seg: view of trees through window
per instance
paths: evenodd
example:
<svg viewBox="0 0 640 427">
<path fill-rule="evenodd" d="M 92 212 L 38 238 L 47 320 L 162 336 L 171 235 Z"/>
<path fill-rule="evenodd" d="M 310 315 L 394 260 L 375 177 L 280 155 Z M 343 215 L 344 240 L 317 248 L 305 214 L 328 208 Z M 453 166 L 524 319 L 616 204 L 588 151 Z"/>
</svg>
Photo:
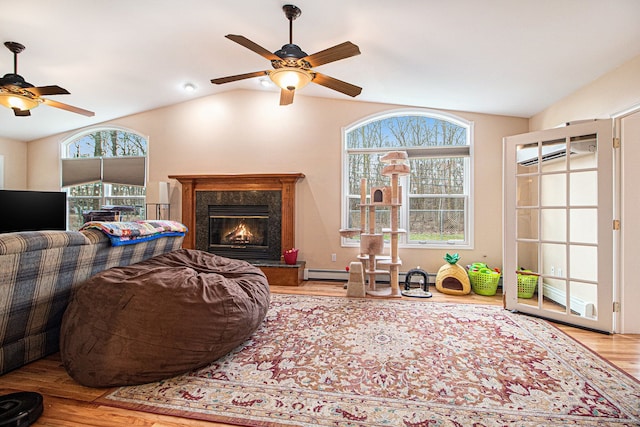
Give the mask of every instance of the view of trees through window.
<svg viewBox="0 0 640 427">
<path fill-rule="evenodd" d="M 126 221 L 146 218 L 145 203 L 146 187 L 100 180 L 65 187 L 68 194 L 68 228 L 73 231 L 78 229 L 85 223 L 83 214 L 108 207 L 133 207 L 132 211 L 122 210 L 120 220 Z M 82 135 L 70 141 L 65 144 L 63 158 L 79 159 L 114 158 L 118 157 L 147 156 L 147 139 L 137 134 L 119 129 L 103 129 Z M 140 172 L 144 175 L 144 169 Z"/>
<path fill-rule="evenodd" d="M 360 185 L 362 177 L 366 179 L 368 187 L 389 185 L 389 178 L 381 175 L 383 165 L 379 157 L 390 151 L 406 151 L 409 156 L 410 175 L 401 178 L 402 206 L 400 210 L 400 226 L 408 232 L 400 241 L 408 245 L 451 244 L 468 244 L 469 202 L 470 145 L 471 141 L 470 125 L 450 119 L 420 114 L 405 114 L 397 116 L 386 116 L 347 130 L 345 137 L 346 148 L 345 165 L 347 213 L 344 226 L 350 228 L 360 228 Z M 390 226 L 389 208 L 380 207 L 377 212 L 376 233 Z"/>
</svg>

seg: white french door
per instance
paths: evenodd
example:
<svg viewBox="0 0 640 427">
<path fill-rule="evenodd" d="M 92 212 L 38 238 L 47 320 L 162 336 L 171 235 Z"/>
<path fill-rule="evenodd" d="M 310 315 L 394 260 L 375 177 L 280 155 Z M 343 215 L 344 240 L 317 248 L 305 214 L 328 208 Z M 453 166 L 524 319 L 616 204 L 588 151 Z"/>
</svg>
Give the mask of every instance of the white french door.
<svg viewBox="0 0 640 427">
<path fill-rule="evenodd" d="M 613 333 L 614 251 L 614 200 L 612 120 L 600 120 L 576 125 L 508 137 L 503 140 L 504 167 L 503 171 L 504 225 L 503 282 L 506 308 L 570 324 Z"/>
</svg>

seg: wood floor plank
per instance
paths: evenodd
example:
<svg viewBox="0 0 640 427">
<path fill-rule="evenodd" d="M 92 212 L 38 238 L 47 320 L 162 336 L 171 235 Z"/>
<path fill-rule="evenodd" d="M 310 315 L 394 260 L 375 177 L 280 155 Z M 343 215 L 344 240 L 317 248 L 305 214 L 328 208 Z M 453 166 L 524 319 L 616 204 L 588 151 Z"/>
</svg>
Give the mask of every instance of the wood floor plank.
<svg viewBox="0 0 640 427">
<path fill-rule="evenodd" d="M 160 427 L 225 427 L 229 425 L 135 411 L 100 405 L 95 400 L 107 390 L 83 387 L 68 376 L 61 362 L 59 354 L 55 354 L 25 366 L 0 377 L 0 395 L 18 391 L 34 391 L 43 394 L 45 410 L 43 414 L 33 426 L 62 427 L 118 427 L 123 426 Z M 557 325 L 561 330 L 639 380 L 640 380 L 640 335 L 608 335 L 570 327 L 565 325 Z M 306 281 L 300 286 L 271 286 L 272 293 L 347 297 L 343 282 Z M 482 296 L 474 294 L 459 296 L 443 294 L 432 288 L 433 297 L 428 299 L 413 299 L 427 303 L 447 302 L 503 305 L 502 296 L 499 292 L 494 296 Z"/>
</svg>

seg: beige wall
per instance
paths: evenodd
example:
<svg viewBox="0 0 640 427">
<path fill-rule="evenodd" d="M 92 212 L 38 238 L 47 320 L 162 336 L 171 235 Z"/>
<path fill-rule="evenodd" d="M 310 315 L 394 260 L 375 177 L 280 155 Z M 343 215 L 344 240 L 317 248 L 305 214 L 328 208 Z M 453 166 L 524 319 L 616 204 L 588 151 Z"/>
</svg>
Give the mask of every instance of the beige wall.
<svg viewBox="0 0 640 427">
<path fill-rule="evenodd" d="M 530 131 L 553 128 L 570 121 L 610 118 L 614 114 L 634 106 L 640 106 L 640 55 L 606 74 L 530 118 Z"/>
<path fill-rule="evenodd" d="M 0 156 L 4 156 L 4 189 L 19 190 L 23 190 L 27 189 L 27 143 L 3 138 L 0 138 Z"/>
<path fill-rule="evenodd" d="M 149 137 L 148 202 L 157 201 L 158 181 L 166 181 L 169 174 L 303 172 L 306 176 L 297 187 L 296 244 L 300 249 L 300 259 L 307 260 L 307 268 L 342 270 L 355 258 L 357 248 L 340 248 L 340 217 L 342 128 L 375 113 L 406 107 L 401 106 L 297 96 L 294 105 L 278 107 L 278 94 L 273 92 L 245 91 L 232 91 L 116 120 L 109 123 L 133 130 Z M 501 192 L 501 176 L 502 137 L 528 131 L 528 119 L 458 112 L 451 112 L 475 123 L 475 250 L 460 251 L 463 264 L 481 261 L 500 267 L 502 254 Z M 59 177 L 59 144 L 72 133 L 29 142 L 29 188 L 34 189 L 57 189 Z M 402 272 L 419 265 L 433 274 L 444 262 L 445 250 L 413 250 L 400 251 L 403 262 Z M 179 183 L 171 182 L 172 219 L 180 219 L 180 200 Z M 337 262 L 331 262 L 331 253 L 337 253 Z"/>
</svg>

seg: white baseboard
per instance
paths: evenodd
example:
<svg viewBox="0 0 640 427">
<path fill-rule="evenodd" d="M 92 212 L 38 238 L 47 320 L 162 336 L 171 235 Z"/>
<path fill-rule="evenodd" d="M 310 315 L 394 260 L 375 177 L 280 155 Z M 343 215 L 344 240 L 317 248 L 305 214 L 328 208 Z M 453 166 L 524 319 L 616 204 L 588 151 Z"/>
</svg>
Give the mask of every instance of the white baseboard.
<svg viewBox="0 0 640 427">
<path fill-rule="evenodd" d="M 304 269 L 304 280 L 337 280 L 348 281 L 349 273 L 344 270 L 337 270 L 315 269 Z"/>
</svg>

